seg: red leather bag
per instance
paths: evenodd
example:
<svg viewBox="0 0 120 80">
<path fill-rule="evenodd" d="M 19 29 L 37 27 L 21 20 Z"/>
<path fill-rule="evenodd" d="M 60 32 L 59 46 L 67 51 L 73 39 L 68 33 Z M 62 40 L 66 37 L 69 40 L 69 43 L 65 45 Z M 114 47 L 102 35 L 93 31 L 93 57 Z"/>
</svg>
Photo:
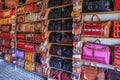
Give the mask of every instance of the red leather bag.
<svg viewBox="0 0 120 80">
<path fill-rule="evenodd" d="M 34 51 L 34 44 L 32 43 L 26 43 L 25 46 L 25 50 L 32 51 Z"/>
<path fill-rule="evenodd" d="M 45 38 L 45 34 L 35 34 L 35 41 L 38 42 L 44 42 L 45 40 L 44 36 Z"/>
<path fill-rule="evenodd" d="M 25 47 L 25 42 L 18 42 L 17 45 L 18 48 L 24 49 Z"/>
<path fill-rule="evenodd" d="M 11 37 L 10 33 L 6 32 L 1 32 L 1 37 L 4 38 L 11 38 Z"/>
<path fill-rule="evenodd" d="M 71 75 L 70 73 L 63 72 L 61 76 L 61 80 L 72 80 Z"/>
<path fill-rule="evenodd" d="M 3 41 L 3 45 L 8 46 L 10 46 L 10 40 L 4 39 Z"/>
<path fill-rule="evenodd" d="M 109 37 L 110 35 L 110 31 L 112 23 L 111 21 L 103 21 L 105 22 L 99 20 L 101 19 L 96 15 L 93 15 L 91 19 L 91 21 L 88 21 L 84 22 L 83 27 L 83 28 L 82 32 L 83 30 L 82 34 L 85 36 L 99 37 Z M 99 21 L 93 21 L 93 18 L 96 16 L 98 20 Z"/>
<path fill-rule="evenodd" d="M 36 64 L 36 66 L 35 71 L 40 74 L 44 74 L 43 73 L 42 65 L 40 64 Z"/>
<path fill-rule="evenodd" d="M 120 10 L 120 0 L 114 0 L 114 10 Z"/>
<path fill-rule="evenodd" d="M 25 35 L 26 34 L 21 33 L 17 34 L 17 39 L 25 39 Z"/>
<path fill-rule="evenodd" d="M 11 26 L 3 26 L 2 29 L 2 31 L 10 31 Z"/>
<path fill-rule="evenodd" d="M 114 23 L 113 26 L 114 24 L 113 29 L 113 37 L 115 37 L 119 38 L 120 36 L 120 31 L 119 33 L 120 28 L 119 23 L 120 25 L 120 20 L 114 20 L 113 23 Z"/>
<path fill-rule="evenodd" d="M 29 4 L 31 5 L 26 5 L 25 8 L 25 12 L 27 12 L 35 10 L 35 5 L 33 4 Z"/>
</svg>

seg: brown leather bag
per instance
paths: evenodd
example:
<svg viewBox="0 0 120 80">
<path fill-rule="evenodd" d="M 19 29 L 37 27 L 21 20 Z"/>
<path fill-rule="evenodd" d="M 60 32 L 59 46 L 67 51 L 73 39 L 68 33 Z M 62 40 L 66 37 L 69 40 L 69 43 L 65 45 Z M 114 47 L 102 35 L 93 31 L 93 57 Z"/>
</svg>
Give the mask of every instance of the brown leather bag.
<svg viewBox="0 0 120 80">
<path fill-rule="evenodd" d="M 73 39 L 72 41 L 73 38 L 71 33 L 63 33 L 61 43 L 64 44 L 72 44 L 72 43 Z"/>
<path fill-rule="evenodd" d="M 82 73 L 81 80 L 105 80 L 105 76 L 104 69 L 90 66 L 89 67 L 87 66 L 82 66 Z"/>
</svg>

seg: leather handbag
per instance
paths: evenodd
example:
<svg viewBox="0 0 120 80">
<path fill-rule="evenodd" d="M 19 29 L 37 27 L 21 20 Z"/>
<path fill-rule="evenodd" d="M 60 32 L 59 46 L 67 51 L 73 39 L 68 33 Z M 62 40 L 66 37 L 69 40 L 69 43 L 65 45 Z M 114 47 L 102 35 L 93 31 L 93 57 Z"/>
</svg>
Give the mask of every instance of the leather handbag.
<svg viewBox="0 0 120 80">
<path fill-rule="evenodd" d="M 35 56 L 35 62 L 40 64 L 41 63 L 41 59 L 42 55 L 40 53 L 36 53 Z"/>
<path fill-rule="evenodd" d="M 26 62 L 22 59 L 17 59 L 17 63 L 16 64 L 21 67 L 24 68 L 24 63 Z"/>
<path fill-rule="evenodd" d="M 21 14 L 25 13 L 25 7 L 18 7 L 20 8 L 16 8 L 18 9 L 16 10 L 18 15 Z"/>
<path fill-rule="evenodd" d="M 35 52 L 39 53 L 42 52 L 41 49 L 42 45 L 40 44 L 35 44 Z"/>
<path fill-rule="evenodd" d="M 113 4 L 112 0 L 91 0 L 93 1 L 87 0 L 83 0 L 83 5 L 82 3 L 83 7 L 82 6 L 83 10 L 82 8 L 83 12 L 98 12 L 107 11 L 111 11 L 113 8 Z"/>
<path fill-rule="evenodd" d="M 62 0 L 49 0 L 48 5 L 48 7 L 50 7 L 62 5 Z"/>
<path fill-rule="evenodd" d="M 30 43 L 26 43 L 25 46 L 25 50 L 32 51 L 34 51 L 34 45 L 36 44 Z"/>
<path fill-rule="evenodd" d="M 17 47 L 23 49 L 25 49 L 25 44 L 27 43 L 23 42 L 17 42 Z"/>
<path fill-rule="evenodd" d="M 104 69 L 95 67 L 90 66 L 92 67 L 86 66 L 82 66 L 82 71 L 81 75 L 82 73 L 81 80 L 105 80 L 105 73 Z M 113 80 L 114 80 L 114 79 L 113 78 Z"/>
<path fill-rule="evenodd" d="M 120 76 L 120 72 L 118 71 L 109 69 L 108 72 L 107 76 L 108 74 L 107 79 L 108 80 L 119 80 L 120 78 L 119 74 Z"/>
<path fill-rule="evenodd" d="M 22 16 L 18 16 L 17 19 L 17 23 L 21 23 L 25 22 L 25 16 L 23 14 Z"/>
<path fill-rule="evenodd" d="M 19 58 L 20 58 L 24 59 L 25 53 L 25 51 L 17 49 L 16 53 L 16 57 Z"/>
<path fill-rule="evenodd" d="M 4 39 L 2 43 L 2 45 L 6 46 L 10 46 L 10 40 Z"/>
<path fill-rule="evenodd" d="M 64 59 L 55 57 L 51 57 L 50 60 L 50 66 L 53 67 L 57 68 L 62 69 Z"/>
<path fill-rule="evenodd" d="M 25 38 L 25 34 L 23 33 L 18 33 L 17 35 L 17 39 L 21 39 L 24 40 Z"/>
<path fill-rule="evenodd" d="M 63 72 L 61 75 L 61 80 L 72 80 L 71 75 L 71 73 Z"/>
<path fill-rule="evenodd" d="M 26 34 L 25 36 L 27 41 L 34 41 L 34 34 Z"/>
<path fill-rule="evenodd" d="M 14 7 L 18 6 L 19 0 L 5 0 L 5 5 L 9 8 L 16 8 Z"/>
<path fill-rule="evenodd" d="M 45 40 L 45 34 L 43 33 L 41 34 L 35 34 L 35 41 L 39 43 L 40 42 L 44 42 Z"/>
<path fill-rule="evenodd" d="M 72 23 L 73 23 L 72 19 L 65 19 L 67 20 L 62 20 L 62 30 L 72 30 Z"/>
<path fill-rule="evenodd" d="M 2 31 L 10 31 L 11 30 L 11 26 L 3 26 L 2 29 Z"/>
<path fill-rule="evenodd" d="M 26 70 L 35 71 L 35 64 L 31 62 L 27 61 L 25 61 L 25 67 L 24 67 Z"/>
<path fill-rule="evenodd" d="M 72 46 L 62 46 L 62 49 L 61 56 L 66 57 L 72 58 L 73 54 L 73 50 L 72 52 L 73 48 Z"/>
<path fill-rule="evenodd" d="M 43 74 L 43 69 L 42 65 L 37 63 L 36 66 L 35 71 L 40 74 Z"/>
<path fill-rule="evenodd" d="M 26 61 L 35 62 L 35 53 L 34 52 L 26 51 L 25 54 L 25 59 Z"/>
<path fill-rule="evenodd" d="M 27 12 L 35 10 L 35 5 L 33 4 L 29 4 L 31 5 L 26 5 L 25 8 L 25 12 Z"/>
<path fill-rule="evenodd" d="M 23 27 L 23 29 L 25 29 L 26 32 L 34 32 L 34 29 L 35 25 L 33 24 L 24 24 Z M 24 31 L 25 30 L 23 30 L 23 31 Z"/>
<path fill-rule="evenodd" d="M 119 68 L 120 64 L 120 45 L 119 44 L 115 44 L 117 45 L 114 45 L 114 56 L 113 54 L 114 58 L 114 62 L 113 62 L 115 66 L 118 66 Z"/>
<path fill-rule="evenodd" d="M 120 33 L 119 30 L 120 30 L 119 26 L 120 20 L 114 20 L 113 23 L 113 37 L 119 38 L 120 37 Z"/>
<path fill-rule="evenodd" d="M 62 46 L 54 45 L 53 44 L 50 48 L 50 54 L 55 55 L 61 56 L 62 50 Z"/>
<path fill-rule="evenodd" d="M 110 62 L 111 50 L 109 46 L 104 44 L 101 44 L 99 40 L 99 43 L 95 43 L 97 42 L 97 40 L 94 42 L 87 42 L 83 45 L 82 52 L 82 59 L 93 61 L 107 64 L 110 64 Z"/>
<path fill-rule="evenodd" d="M 73 72 L 72 71 L 72 60 L 70 60 L 66 59 L 65 61 L 64 59 L 63 68 L 65 70 Z"/>
<path fill-rule="evenodd" d="M 84 22 L 83 27 L 83 28 L 82 32 L 83 30 L 82 34 L 85 36 L 89 36 L 98 37 L 109 37 L 110 36 L 110 32 L 112 23 L 111 21 L 104 21 L 106 22 L 100 21 L 100 19 L 97 15 L 93 15 L 91 19 L 91 21 Z M 96 16 L 98 20 L 99 21 L 93 21 L 93 18 Z"/>
<path fill-rule="evenodd" d="M 120 1 L 118 0 L 114 0 L 114 10 L 120 10 Z"/>
<path fill-rule="evenodd" d="M 71 17 L 72 9 L 73 11 L 73 6 L 69 6 L 62 8 L 62 18 L 64 18 Z"/>
<path fill-rule="evenodd" d="M 72 44 L 73 40 L 72 41 L 73 37 L 72 33 L 63 33 L 62 36 L 61 43 L 64 44 Z"/>
</svg>

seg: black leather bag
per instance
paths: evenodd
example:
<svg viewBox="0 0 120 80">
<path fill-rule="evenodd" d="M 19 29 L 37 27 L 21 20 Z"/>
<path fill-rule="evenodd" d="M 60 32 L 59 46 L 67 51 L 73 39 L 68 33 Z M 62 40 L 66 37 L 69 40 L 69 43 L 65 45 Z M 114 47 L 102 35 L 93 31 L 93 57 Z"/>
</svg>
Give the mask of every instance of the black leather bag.
<svg viewBox="0 0 120 80">
<path fill-rule="evenodd" d="M 68 59 L 64 60 L 63 67 L 63 69 L 68 71 L 72 71 L 72 60 L 66 60 Z"/>
<path fill-rule="evenodd" d="M 35 62 L 37 63 L 41 63 L 41 57 L 42 57 L 40 53 L 36 53 L 38 54 L 35 54 Z"/>
<path fill-rule="evenodd" d="M 62 20 L 62 30 L 72 30 L 72 26 L 73 20 L 72 19 L 68 19 L 66 20 Z"/>
<path fill-rule="evenodd" d="M 120 80 L 120 72 L 117 72 L 119 71 L 109 69 L 108 71 L 108 75 L 107 80 Z"/>
<path fill-rule="evenodd" d="M 83 8 L 82 6 L 83 10 L 82 8 L 83 12 L 98 12 L 107 11 L 111 11 L 113 8 L 113 4 L 112 0 L 84 0 L 83 3 Z"/>
<path fill-rule="evenodd" d="M 49 42 L 56 43 L 60 43 L 61 42 L 62 34 L 60 33 L 54 32 L 50 34 L 49 38 Z"/>
<path fill-rule="evenodd" d="M 62 21 L 60 20 L 55 21 L 57 20 L 51 20 L 53 21 L 50 21 L 48 28 L 48 30 L 61 30 L 62 25 Z"/>
<path fill-rule="evenodd" d="M 62 48 L 62 46 L 54 45 L 53 44 L 50 48 L 50 54 L 55 55 L 61 56 Z"/>
<path fill-rule="evenodd" d="M 48 7 L 52 7 L 62 5 L 62 0 L 49 0 L 48 5 Z"/>
<path fill-rule="evenodd" d="M 51 57 L 50 62 L 50 66 L 53 67 L 62 69 L 63 63 L 63 59 L 61 58 Z"/>
<path fill-rule="evenodd" d="M 72 46 L 63 46 L 62 48 L 62 52 L 61 56 L 66 57 L 68 57 L 72 58 L 73 54 L 73 50 L 72 52 L 73 48 Z"/>
</svg>

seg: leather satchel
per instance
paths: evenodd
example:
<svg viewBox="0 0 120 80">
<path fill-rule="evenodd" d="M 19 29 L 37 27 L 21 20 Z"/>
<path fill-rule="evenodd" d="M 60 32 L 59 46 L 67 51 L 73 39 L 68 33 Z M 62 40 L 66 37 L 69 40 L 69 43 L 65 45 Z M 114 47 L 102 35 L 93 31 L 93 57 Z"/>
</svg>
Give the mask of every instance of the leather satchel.
<svg viewBox="0 0 120 80">
<path fill-rule="evenodd" d="M 95 67 L 82 66 L 82 72 L 81 75 L 82 73 L 81 78 L 80 80 L 105 80 L 105 76 L 104 69 Z M 114 80 L 114 79 L 113 78 L 113 80 Z"/>
<path fill-rule="evenodd" d="M 18 33 L 17 35 L 17 39 L 21 39 L 24 40 L 25 38 L 25 34 L 21 33 Z"/>
<path fill-rule="evenodd" d="M 114 0 L 114 10 L 120 10 L 120 0 Z"/>
<path fill-rule="evenodd" d="M 113 23 L 113 37 L 119 38 L 120 37 L 120 33 L 119 30 L 120 30 L 119 26 L 120 20 L 114 20 Z"/>
<path fill-rule="evenodd" d="M 26 43 L 25 46 L 25 50 L 32 51 L 34 51 L 34 45 L 36 44 L 30 43 Z"/>
<path fill-rule="evenodd" d="M 73 72 L 72 71 L 72 60 L 70 60 L 66 59 L 65 61 L 64 59 L 63 68 L 65 70 Z"/>
<path fill-rule="evenodd" d="M 31 5 L 26 5 L 25 8 L 25 12 L 27 12 L 35 10 L 35 5 L 33 4 L 29 4 Z"/>
<path fill-rule="evenodd" d="M 43 69 L 42 65 L 37 63 L 36 66 L 35 71 L 40 74 L 43 74 Z"/>
<path fill-rule="evenodd" d="M 113 8 L 113 4 L 112 0 L 91 0 L 93 1 L 89 0 L 83 0 L 83 5 L 82 3 L 83 7 L 83 10 L 82 8 L 83 12 L 98 12 L 107 11 L 111 11 Z"/>
<path fill-rule="evenodd" d="M 25 68 L 26 70 L 35 71 L 35 64 L 31 62 L 27 61 L 25 63 Z"/>
<path fill-rule="evenodd" d="M 100 19 L 97 15 L 93 15 L 91 19 L 91 21 L 84 22 L 83 27 L 83 28 L 82 32 L 83 30 L 82 34 L 85 36 L 89 36 L 98 37 L 109 37 L 110 36 L 110 32 L 112 23 L 111 21 L 104 21 L 106 22 L 100 21 Z M 96 16 L 98 20 L 99 21 L 93 21 L 93 18 Z"/>
<path fill-rule="evenodd" d="M 82 59 L 93 61 L 107 64 L 110 64 L 110 62 L 111 50 L 109 46 L 104 44 L 96 43 L 96 41 L 94 42 L 86 42 L 83 47 L 82 50 Z"/>
<path fill-rule="evenodd" d="M 61 76 L 61 80 L 72 80 L 71 75 L 71 73 L 63 72 L 62 72 Z"/>
<path fill-rule="evenodd" d="M 117 72 L 119 71 L 109 69 L 108 71 L 108 75 L 107 80 L 119 80 L 120 78 L 120 72 Z"/>
<path fill-rule="evenodd" d="M 41 59 L 42 55 L 40 53 L 36 53 L 35 56 L 35 62 L 37 63 L 41 63 Z"/>
</svg>

